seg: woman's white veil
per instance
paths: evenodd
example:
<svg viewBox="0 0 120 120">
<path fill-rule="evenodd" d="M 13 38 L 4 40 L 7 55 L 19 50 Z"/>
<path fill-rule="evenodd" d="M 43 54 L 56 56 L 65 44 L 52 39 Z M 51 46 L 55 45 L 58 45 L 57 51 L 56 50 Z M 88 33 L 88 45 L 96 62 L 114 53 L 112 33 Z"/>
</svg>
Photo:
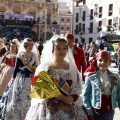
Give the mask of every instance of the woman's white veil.
<svg viewBox="0 0 120 120">
<path fill-rule="evenodd" d="M 51 64 L 51 62 L 53 58 L 53 51 L 52 53 L 53 47 L 53 41 L 57 40 L 58 38 L 63 39 L 68 42 L 66 38 L 64 37 L 62 37 L 58 35 L 55 35 L 46 43 L 42 52 L 41 58 L 41 62 L 39 66 L 38 66 L 36 70 L 35 75 L 37 75 L 41 72 L 39 71 L 45 70 L 46 66 Z M 82 93 L 82 81 L 81 72 L 80 74 L 75 63 L 75 61 L 73 55 L 73 54 L 70 48 L 68 46 L 68 51 L 66 56 L 65 59 L 66 60 L 69 62 L 69 67 L 73 69 L 70 69 L 71 73 L 72 73 L 71 78 L 73 78 L 73 86 L 77 86 L 73 88 L 75 89 L 73 91 L 72 89 L 72 94 L 76 93 L 78 90 L 78 94 L 80 94 L 81 91 Z M 77 85 L 76 83 L 79 81 L 79 82 Z"/>
<path fill-rule="evenodd" d="M 21 52 L 25 52 L 26 51 L 24 47 L 24 43 L 27 42 L 28 37 L 27 39 L 26 37 L 20 45 L 19 49 L 18 50 L 18 54 Z M 33 48 L 31 52 L 33 52 L 37 58 L 36 58 L 39 62 L 40 60 L 38 50 L 35 44 L 34 43 Z"/>
<path fill-rule="evenodd" d="M 46 43 L 42 52 L 41 59 L 41 65 L 43 63 L 47 63 L 51 62 L 51 61 L 53 58 L 53 51 L 52 53 L 53 47 L 53 41 L 56 41 L 58 38 L 63 39 L 68 43 L 68 40 L 64 37 L 60 36 L 56 34 L 57 35 L 55 35 L 47 42 Z M 71 50 L 68 46 L 68 51 L 66 56 L 65 59 L 66 60 L 69 62 L 71 61 L 73 63 L 75 68 L 77 68 L 76 64 L 75 63 L 73 55 Z"/>
</svg>

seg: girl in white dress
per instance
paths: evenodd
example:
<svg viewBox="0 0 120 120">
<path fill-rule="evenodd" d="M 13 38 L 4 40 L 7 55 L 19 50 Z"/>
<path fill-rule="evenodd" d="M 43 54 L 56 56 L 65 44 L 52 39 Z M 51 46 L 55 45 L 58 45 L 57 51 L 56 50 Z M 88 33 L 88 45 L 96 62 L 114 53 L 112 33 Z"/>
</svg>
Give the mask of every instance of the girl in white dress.
<svg viewBox="0 0 120 120">
<path fill-rule="evenodd" d="M 41 99 L 33 98 L 31 102 L 31 106 L 26 116 L 26 120 L 87 120 L 87 117 L 81 106 L 78 104 L 81 104 L 77 101 L 81 93 L 82 89 L 82 83 L 81 74 L 79 73 L 75 63 L 74 60 L 72 53 L 68 46 L 68 43 L 65 37 L 61 37 L 58 35 L 54 35 L 50 40 L 50 41 L 45 44 L 42 54 L 41 60 L 41 64 L 37 67 L 34 77 L 39 75 L 41 71 L 46 71 L 46 73 L 49 68 L 56 70 L 55 71 L 64 81 L 64 83 L 59 89 L 63 96 L 47 99 Z M 64 85 L 68 85 L 68 89 L 67 90 L 63 89 L 63 87 Z"/>
<path fill-rule="evenodd" d="M 0 109 L 1 113 L 0 116 L 2 120 L 24 120 L 27 112 L 31 104 L 31 100 L 29 95 L 31 90 L 31 79 L 34 74 L 36 66 L 39 64 L 39 58 L 38 60 L 37 50 L 34 44 L 32 39 L 28 38 L 25 38 L 23 42 L 21 44 L 17 55 L 15 68 L 11 79 L 4 93 L 3 94 L 2 98 L 0 102 Z"/>
</svg>

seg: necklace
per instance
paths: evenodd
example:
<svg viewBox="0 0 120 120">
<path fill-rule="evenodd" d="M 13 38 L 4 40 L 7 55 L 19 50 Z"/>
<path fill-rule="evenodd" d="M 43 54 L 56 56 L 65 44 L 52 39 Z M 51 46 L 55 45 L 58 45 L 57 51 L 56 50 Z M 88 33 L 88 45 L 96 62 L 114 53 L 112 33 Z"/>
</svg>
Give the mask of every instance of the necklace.
<svg viewBox="0 0 120 120">
<path fill-rule="evenodd" d="M 30 62 L 32 58 L 32 54 L 30 55 L 26 55 L 26 58 L 28 62 Z"/>
<path fill-rule="evenodd" d="M 16 56 L 16 54 L 12 53 L 10 53 L 6 56 L 9 58 L 15 58 Z"/>
<path fill-rule="evenodd" d="M 101 92 L 107 96 L 107 98 L 110 94 L 111 95 L 112 88 L 111 83 L 111 78 L 109 72 L 108 75 L 108 81 L 106 85 L 105 84 L 103 79 L 101 78 L 99 72 L 98 75 L 100 82 L 100 86 Z"/>
<path fill-rule="evenodd" d="M 27 64 L 29 64 L 31 62 L 33 55 L 34 54 L 27 55 L 29 54 L 23 53 L 22 56 L 22 60 Z"/>
<path fill-rule="evenodd" d="M 74 55 L 74 47 L 72 47 L 71 50 Z"/>
<path fill-rule="evenodd" d="M 53 61 L 51 62 L 53 66 L 54 67 L 58 69 L 63 69 L 64 67 L 64 61 L 59 63 L 60 62 L 55 62 Z"/>
<path fill-rule="evenodd" d="M 108 96 L 109 98 L 109 95 L 111 95 L 112 88 L 111 83 L 111 78 L 109 72 L 108 73 L 108 81 L 106 85 L 105 86 L 104 81 L 100 76 L 99 72 L 98 71 L 98 75 L 100 82 L 100 87 L 102 94 L 105 94 L 109 100 Z M 108 101 L 107 105 L 108 103 L 107 108 L 109 111 L 110 107 L 110 103 Z M 109 90 L 106 90 L 107 89 Z M 107 92 L 106 93 L 106 91 L 107 91 Z"/>
</svg>

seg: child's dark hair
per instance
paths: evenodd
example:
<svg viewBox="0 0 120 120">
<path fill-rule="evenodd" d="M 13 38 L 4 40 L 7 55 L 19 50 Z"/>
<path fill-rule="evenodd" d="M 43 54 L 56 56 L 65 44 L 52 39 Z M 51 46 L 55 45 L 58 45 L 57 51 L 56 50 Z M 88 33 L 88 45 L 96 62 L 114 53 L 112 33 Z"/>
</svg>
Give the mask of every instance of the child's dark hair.
<svg viewBox="0 0 120 120">
<path fill-rule="evenodd" d="M 52 41 L 53 45 L 52 54 L 54 51 L 54 44 L 60 42 L 66 42 L 67 43 L 66 39 L 58 37 L 57 39 Z M 68 50 L 68 45 L 67 48 Z"/>
<path fill-rule="evenodd" d="M 23 45 L 25 49 L 27 48 L 28 44 L 29 41 L 33 41 L 33 40 L 29 38 L 25 38 L 26 40 L 27 41 L 23 43 L 25 44 Z"/>
</svg>

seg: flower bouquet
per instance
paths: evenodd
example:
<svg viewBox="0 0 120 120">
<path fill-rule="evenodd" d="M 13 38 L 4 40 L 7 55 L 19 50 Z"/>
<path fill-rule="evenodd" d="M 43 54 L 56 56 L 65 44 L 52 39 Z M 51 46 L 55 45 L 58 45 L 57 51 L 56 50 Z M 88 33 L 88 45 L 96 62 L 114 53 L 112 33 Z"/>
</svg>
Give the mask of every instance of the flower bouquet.
<svg viewBox="0 0 120 120">
<path fill-rule="evenodd" d="M 65 80 L 63 80 L 55 70 L 51 68 L 50 67 L 47 71 L 48 75 L 49 74 L 56 85 L 61 91 L 67 95 L 69 95 L 71 91 L 71 88 Z"/>
<path fill-rule="evenodd" d="M 39 75 L 38 76 L 34 76 L 32 79 L 32 82 L 33 88 L 30 94 L 30 97 L 33 98 L 34 98 L 49 99 L 54 97 L 58 97 L 62 95 L 54 82 L 51 78 L 45 71 L 41 71 Z"/>
<path fill-rule="evenodd" d="M 71 90 L 67 83 L 52 69 L 48 69 L 47 72 L 43 71 L 42 70 L 38 76 L 34 76 L 32 79 L 32 84 L 33 88 L 30 94 L 30 97 L 33 98 L 44 99 L 48 99 L 61 96 L 65 96 L 58 90 L 60 89 L 64 92 L 66 93 L 67 91 L 67 93 L 71 91 Z"/>
</svg>

